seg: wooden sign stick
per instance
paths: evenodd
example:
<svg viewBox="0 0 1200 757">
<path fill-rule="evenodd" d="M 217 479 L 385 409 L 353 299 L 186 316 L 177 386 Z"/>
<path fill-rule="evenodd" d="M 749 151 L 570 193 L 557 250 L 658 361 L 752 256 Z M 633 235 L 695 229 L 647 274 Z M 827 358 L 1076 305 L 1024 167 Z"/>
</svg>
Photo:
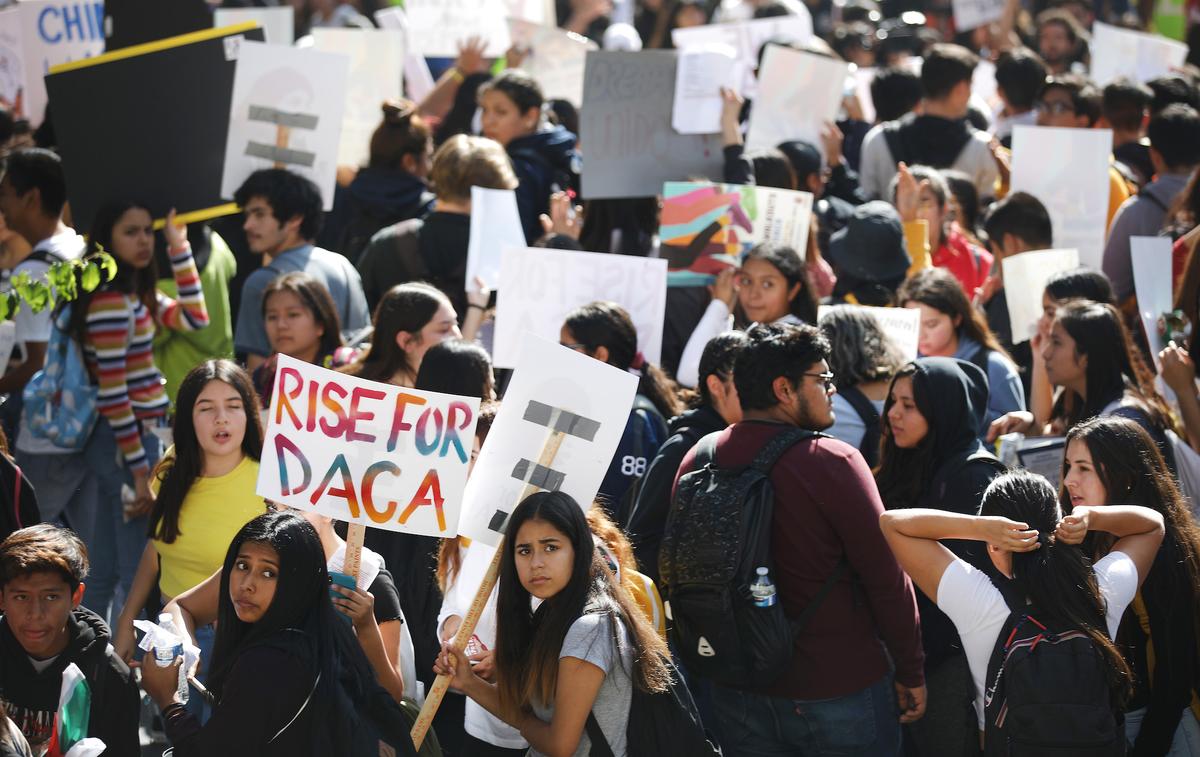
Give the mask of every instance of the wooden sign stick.
<svg viewBox="0 0 1200 757">
<path fill-rule="evenodd" d="M 469 609 L 451 643 L 455 649 L 463 650 L 472 635 L 498 578 L 498 574 L 504 552 L 505 536 L 501 536 L 494 555 Z M 410 733 L 415 749 L 419 750 L 445 694 L 449 687 L 450 677 L 443 674 L 437 677 L 413 726 Z M 537 464 L 547 468 L 551 466 L 566 434 L 558 430 L 552 430 L 544 444 Z M 540 490 L 539 486 L 527 483 L 516 504 Z"/>
<path fill-rule="evenodd" d="M 343 567 L 343 573 L 355 580 L 357 585 L 360 570 L 362 549 L 363 547 L 366 528 L 364 524 L 350 522 L 347 526 L 347 533 L 345 543 L 345 555 Z"/>
<path fill-rule="evenodd" d="M 276 138 L 276 146 L 281 149 L 288 148 L 290 136 L 290 126 L 277 125 Z M 274 168 L 279 169 L 287 167 L 283 162 L 277 161 L 274 164 Z"/>
</svg>

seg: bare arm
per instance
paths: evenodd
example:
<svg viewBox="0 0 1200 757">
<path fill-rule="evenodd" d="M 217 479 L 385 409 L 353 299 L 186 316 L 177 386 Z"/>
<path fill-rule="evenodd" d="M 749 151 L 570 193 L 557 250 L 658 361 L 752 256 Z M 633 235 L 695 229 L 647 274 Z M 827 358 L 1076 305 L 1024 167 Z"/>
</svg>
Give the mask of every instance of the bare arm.
<svg viewBox="0 0 1200 757">
<path fill-rule="evenodd" d="M 1161 514 L 1149 508 L 1129 505 L 1110 505 L 1094 507 L 1077 506 L 1060 523 L 1056 531 L 1056 537 L 1069 544 L 1080 544 L 1088 531 L 1100 531 L 1112 534 L 1118 538 L 1111 551 L 1121 551 L 1133 560 L 1137 568 L 1139 588 L 1151 569 L 1164 535 L 1164 522 Z"/>
<path fill-rule="evenodd" d="M 124 606 L 116 623 L 114 647 L 118 655 L 128 663 L 132 660 L 136 637 L 133 622 L 146 604 L 157 576 L 158 568 L 158 553 L 152 541 L 147 541 Z"/>
</svg>

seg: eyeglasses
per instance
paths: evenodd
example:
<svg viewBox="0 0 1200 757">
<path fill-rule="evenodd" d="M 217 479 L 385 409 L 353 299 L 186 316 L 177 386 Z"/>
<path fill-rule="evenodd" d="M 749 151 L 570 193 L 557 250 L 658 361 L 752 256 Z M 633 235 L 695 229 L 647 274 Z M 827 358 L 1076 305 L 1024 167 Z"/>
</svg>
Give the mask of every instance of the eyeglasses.
<svg viewBox="0 0 1200 757">
<path fill-rule="evenodd" d="M 835 388 L 834 378 L 835 374 L 831 372 L 825 372 L 823 373 L 803 373 L 802 376 L 812 377 L 820 379 L 826 391 L 828 391 Z"/>
<path fill-rule="evenodd" d="M 564 343 L 560 342 L 560 346 L 562 346 L 577 352 L 586 352 L 586 345 L 579 343 Z"/>
<path fill-rule="evenodd" d="M 1061 115 L 1069 113 L 1076 113 L 1073 104 L 1063 101 L 1038 101 L 1035 105 L 1035 109 L 1039 112 L 1046 113 L 1052 115 Z"/>
</svg>

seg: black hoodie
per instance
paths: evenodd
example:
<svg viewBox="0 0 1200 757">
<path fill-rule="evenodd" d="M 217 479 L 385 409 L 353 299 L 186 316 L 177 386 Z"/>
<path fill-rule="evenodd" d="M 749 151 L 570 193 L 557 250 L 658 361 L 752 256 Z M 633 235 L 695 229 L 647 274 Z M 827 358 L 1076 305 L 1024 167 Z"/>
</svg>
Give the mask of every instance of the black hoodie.
<svg viewBox="0 0 1200 757">
<path fill-rule="evenodd" d="M 87 680 L 92 696 L 88 735 L 102 740 L 106 746 L 103 757 L 140 757 L 139 729 L 140 697 L 130 670 L 110 646 L 110 630 L 99 616 L 83 607 L 78 607 L 68 620 L 69 641 L 65 650 L 42 672 L 37 672 L 7 623 L 0 619 L 0 694 L 9 716 L 24 733 L 36 754 L 52 735 L 54 716 L 58 707 L 63 671 L 69 663 L 76 663 Z"/>
<path fill-rule="evenodd" d="M 699 440 L 710 433 L 724 429 L 728 424 L 712 407 L 704 406 L 687 411 L 671 420 L 668 429 L 669 436 L 661 446 L 640 482 L 640 488 L 633 506 L 621 524 L 629 535 L 638 564 L 638 570 L 655 581 L 659 580 L 658 559 L 665 524 L 671 505 L 671 495 L 677 473 L 684 457 Z"/>
<path fill-rule="evenodd" d="M 431 210 L 434 197 L 423 180 L 402 170 L 366 167 L 358 171 L 353 181 L 346 188 L 336 187 L 333 208 L 326 216 L 317 242 L 319 246 L 338 251 L 355 264 L 373 235 L 385 227 L 410 219 L 424 217 Z"/>
<path fill-rule="evenodd" d="M 884 134 L 893 161 L 930 166 L 936 168 L 949 168 L 954 164 L 963 149 L 972 138 L 973 128 L 966 118 L 953 120 L 935 116 L 909 114 L 885 127 Z"/>
<path fill-rule="evenodd" d="M 507 150 L 519 183 L 516 194 L 521 221 L 528 243 L 532 244 L 544 234 L 538 216 L 548 212 L 550 195 L 555 191 L 579 190 L 580 156 L 576 148 L 577 137 L 561 125 L 515 139 L 508 145 Z"/>
</svg>

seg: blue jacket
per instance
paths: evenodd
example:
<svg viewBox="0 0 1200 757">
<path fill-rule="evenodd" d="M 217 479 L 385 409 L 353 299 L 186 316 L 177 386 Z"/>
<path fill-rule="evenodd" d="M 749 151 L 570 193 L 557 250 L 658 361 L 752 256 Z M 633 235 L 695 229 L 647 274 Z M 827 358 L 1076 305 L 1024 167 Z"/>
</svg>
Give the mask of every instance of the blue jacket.
<svg viewBox="0 0 1200 757">
<path fill-rule="evenodd" d="M 507 147 L 519 183 L 516 194 L 519 212 L 527 241 L 531 244 L 543 235 L 538 215 L 549 212 L 549 197 L 554 191 L 572 189 L 578 192 L 581 167 L 580 155 L 576 148 L 577 137 L 561 125 L 550 129 L 515 139 Z"/>
</svg>

